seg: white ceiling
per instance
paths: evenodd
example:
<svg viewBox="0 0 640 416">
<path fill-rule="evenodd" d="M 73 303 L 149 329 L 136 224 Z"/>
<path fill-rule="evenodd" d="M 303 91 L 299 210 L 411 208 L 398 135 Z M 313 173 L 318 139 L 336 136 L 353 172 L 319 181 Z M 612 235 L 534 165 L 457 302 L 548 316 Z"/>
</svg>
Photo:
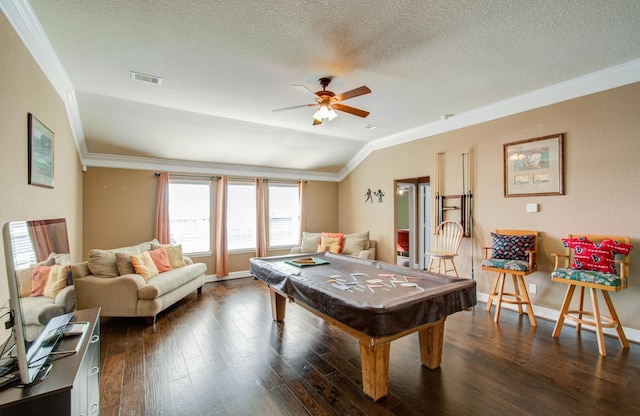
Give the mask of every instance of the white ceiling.
<svg viewBox="0 0 640 416">
<path fill-rule="evenodd" d="M 35 57 L 40 47 L 54 64 L 46 73 L 60 85 L 68 84 L 64 92 L 82 161 L 89 166 L 139 166 L 155 169 L 164 166 L 185 171 L 239 172 L 254 171 L 270 176 L 310 177 L 337 181 L 373 149 L 561 100 L 640 80 L 640 1 L 532 0 L 351 0 L 347 1 L 265 0 L 208 1 L 204 0 L 96 0 L 0 0 L 4 10 Z M 273 113 L 273 109 L 314 102 L 291 85 L 302 84 L 315 91 L 321 76 L 334 76 L 329 90 L 340 93 L 366 84 L 373 93 L 348 100 L 345 104 L 372 112 L 365 120 L 342 112 L 335 120 L 312 127 L 313 107 Z M 161 86 L 131 80 L 130 70 L 162 77 Z M 18 19 L 37 26 L 21 30 Z M 363 129 L 364 124 L 378 125 L 379 129 Z M 55 73 L 56 55 L 62 65 Z M 457 115 L 442 122 L 443 114 Z M 36 33 L 32 42 L 24 32 Z M 29 4 L 35 13 L 31 19 Z"/>
</svg>

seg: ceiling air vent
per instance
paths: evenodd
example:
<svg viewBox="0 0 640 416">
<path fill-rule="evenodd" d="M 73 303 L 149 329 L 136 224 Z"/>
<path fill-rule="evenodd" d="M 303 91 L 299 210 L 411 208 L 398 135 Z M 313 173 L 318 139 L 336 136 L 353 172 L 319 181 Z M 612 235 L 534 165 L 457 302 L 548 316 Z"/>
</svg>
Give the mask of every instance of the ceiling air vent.
<svg viewBox="0 0 640 416">
<path fill-rule="evenodd" d="M 132 79 L 136 80 L 150 83 L 158 85 L 162 85 L 162 78 L 155 76 L 131 71 L 130 74 Z"/>
</svg>

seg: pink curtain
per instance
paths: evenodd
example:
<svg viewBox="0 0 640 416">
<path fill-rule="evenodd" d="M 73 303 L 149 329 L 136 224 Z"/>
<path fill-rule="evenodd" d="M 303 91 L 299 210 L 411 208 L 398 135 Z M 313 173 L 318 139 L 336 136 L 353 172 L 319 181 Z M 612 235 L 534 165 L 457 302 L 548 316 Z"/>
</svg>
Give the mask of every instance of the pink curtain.
<svg viewBox="0 0 640 416">
<path fill-rule="evenodd" d="M 38 262 L 46 260 L 51 252 L 64 252 L 66 251 L 58 251 L 56 247 L 56 242 L 54 241 L 55 235 L 51 233 L 46 220 L 36 220 L 28 222 L 28 231 L 34 246 L 36 257 Z M 68 252 L 68 248 L 66 252 Z"/>
<path fill-rule="evenodd" d="M 162 244 L 170 244 L 170 229 L 169 206 L 169 175 L 167 172 L 158 173 L 156 192 L 155 223 L 155 227 L 154 234 L 156 239 Z"/>
<path fill-rule="evenodd" d="M 306 231 L 306 217 L 305 213 L 306 211 L 305 196 L 304 198 L 305 193 L 306 181 L 302 180 L 299 183 L 299 203 L 300 211 L 299 215 L 300 221 L 300 227 L 299 240 L 298 245 L 301 246 L 302 244 L 302 231 Z"/>
<path fill-rule="evenodd" d="M 227 229 L 226 225 L 227 217 L 227 198 L 228 176 L 223 176 L 218 180 L 217 189 L 216 214 L 216 276 L 220 277 L 229 276 L 229 258 L 227 246 Z"/>
<path fill-rule="evenodd" d="M 256 256 L 261 257 L 267 257 L 267 242 L 266 229 L 265 206 L 265 180 L 261 178 L 255 178 L 256 196 L 256 217 L 257 221 L 256 228 Z"/>
</svg>

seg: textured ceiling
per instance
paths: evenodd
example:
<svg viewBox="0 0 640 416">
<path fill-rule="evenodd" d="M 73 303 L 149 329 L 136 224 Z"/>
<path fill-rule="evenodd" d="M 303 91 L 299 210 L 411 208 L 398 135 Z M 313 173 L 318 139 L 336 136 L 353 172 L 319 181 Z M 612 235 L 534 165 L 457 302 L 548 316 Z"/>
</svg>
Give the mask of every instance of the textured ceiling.
<svg viewBox="0 0 640 416">
<path fill-rule="evenodd" d="M 74 88 L 87 155 L 177 161 L 205 166 L 219 164 L 337 174 L 368 144 L 439 121 L 442 114 L 461 114 L 640 58 L 640 4 L 638 0 L 593 1 L 495 0 L 473 1 L 429 0 L 385 0 L 315 1 L 295 0 L 230 1 L 122 0 L 98 1 L 79 0 L 29 0 L 32 7 Z M 365 120 L 342 112 L 335 120 L 312 127 L 312 107 L 274 113 L 274 109 L 313 102 L 291 85 L 302 84 L 316 91 L 321 76 L 334 76 L 329 90 L 340 93 L 366 84 L 373 93 L 348 100 L 345 104 L 372 112 Z M 130 70 L 162 77 L 161 86 L 131 80 Z M 379 126 L 375 131 L 361 127 L 367 123 Z"/>
</svg>

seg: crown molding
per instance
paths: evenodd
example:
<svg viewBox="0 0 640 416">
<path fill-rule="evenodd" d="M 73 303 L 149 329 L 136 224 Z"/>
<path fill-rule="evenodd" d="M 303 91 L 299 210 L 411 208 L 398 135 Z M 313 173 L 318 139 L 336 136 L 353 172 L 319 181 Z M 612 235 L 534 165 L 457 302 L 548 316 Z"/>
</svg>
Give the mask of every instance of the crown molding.
<svg viewBox="0 0 640 416">
<path fill-rule="evenodd" d="M 87 153 L 87 149 L 83 129 L 75 96 L 75 90 L 55 51 L 29 3 L 27 0 L 0 0 L 0 8 L 29 52 L 63 101 L 65 106 L 72 133 L 81 161 Z"/>
<path fill-rule="evenodd" d="M 337 174 L 329 172 L 323 172 L 251 166 L 175 160 L 102 154 L 89 153 L 81 164 L 90 167 L 98 167 L 145 170 L 163 170 L 173 172 L 201 174 L 255 177 L 264 177 L 272 179 L 288 179 L 333 182 L 338 182 Z"/>
<path fill-rule="evenodd" d="M 95 154 L 89 154 L 86 142 L 73 86 L 44 31 L 27 0 L 0 0 L 0 7 L 18 35 L 64 102 L 81 165 L 150 170 L 164 169 L 185 172 L 240 175 L 241 176 L 261 176 L 286 179 L 299 179 L 340 182 L 374 151 L 404 143 L 425 138 L 496 119 L 640 81 L 640 60 L 632 61 L 534 91 L 434 122 L 411 129 L 368 143 L 337 173 L 320 172 L 183 161 Z"/>
</svg>

